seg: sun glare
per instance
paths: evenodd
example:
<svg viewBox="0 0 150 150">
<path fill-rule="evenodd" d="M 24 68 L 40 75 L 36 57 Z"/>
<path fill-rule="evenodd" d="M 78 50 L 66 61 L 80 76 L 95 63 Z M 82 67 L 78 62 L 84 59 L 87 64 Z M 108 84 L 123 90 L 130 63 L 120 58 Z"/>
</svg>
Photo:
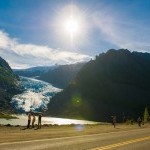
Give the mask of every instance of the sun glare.
<svg viewBox="0 0 150 150">
<path fill-rule="evenodd" d="M 66 31 L 72 36 L 74 36 L 76 33 L 77 35 L 77 33 L 79 30 L 79 24 L 77 20 L 71 17 L 71 18 L 66 21 L 65 24 Z"/>
<path fill-rule="evenodd" d="M 80 44 L 82 45 L 86 40 L 86 38 L 85 38 L 88 25 L 86 21 L 86 16 L 85 12 L 75 5 L 71 4 L 64 7 L 58 11 L 58 16 L 55 17 L 54 23 L 55 31 L 58 36 L 56 36 L 60 41 L 64 45 L 69 49 L 74 50 L 72 49 L 77 49 L 78 45 Z"/>
</svg>

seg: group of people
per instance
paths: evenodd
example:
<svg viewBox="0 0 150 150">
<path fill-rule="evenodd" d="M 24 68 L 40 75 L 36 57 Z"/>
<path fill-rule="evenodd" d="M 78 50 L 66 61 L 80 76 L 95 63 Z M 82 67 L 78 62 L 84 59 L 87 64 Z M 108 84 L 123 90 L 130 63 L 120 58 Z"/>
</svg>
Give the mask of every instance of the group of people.
<svg viewBox="0 0 150 150">
<path fill-rule="evenodd" d="M 144 126 L 144 121 L 142 120 L 140 116 L 139 116 L 137 120 L 138 126 L 141 127 L 142 123 Z M 116 125 L 116 118 L 117 120 L 116 116 L 111 116 L 112 118 L 112 124 L 114 127 L 115 129 Z M 150 122 L 150 116 L 147 118 L 148 122 Z M 131 120 L 131 124 L 133 124 L 133 120 Z"/>
<path fill-rule="evenodd" d="M 36 117 L 34 113 L 30 112 L 28 114 L 28 121 L 27 128 L 30 128 L 31 123 L 32 124 L 32 128 L 36 127 L 35 126 Z M 37 126 L 38 129 L 41 128 L 41 121 L 42 115 L 40 112 L 38 115 L 38 128 Z"/>
</svg>

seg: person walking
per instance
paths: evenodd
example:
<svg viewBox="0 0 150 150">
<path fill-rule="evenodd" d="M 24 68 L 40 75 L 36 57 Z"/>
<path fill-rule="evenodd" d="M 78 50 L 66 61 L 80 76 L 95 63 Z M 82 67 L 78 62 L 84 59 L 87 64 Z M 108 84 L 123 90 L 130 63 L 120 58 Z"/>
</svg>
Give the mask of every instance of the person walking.
<svg viewBox="0 0 150 150">
<path fill-rule="evenodd" d="M 32 128 L 34 128 L 34 124 L 36 120 L 35 114 L 33 112 L 32 117 Z"/>
<path fill-rule="evenodd" d="M 137 123 L 138 121 L 138 126 L 141 127 L 142 119 L 139 117 L 138 116 Z"/>
<path fill-rule="evenodd" d="M 38 129 L 41 128 L 41 122 L 42 114 L 40 113 L 38 117 Z"/>
<path fill-rule="evenodd" d="M 27 128 L 31 127 L 30 126 L 31 120 L 31 113 L 29 111 L 28 116 L 28 121 Z"/>
<path fill-rule="evenodd" d="M 116 125 L 116 116 L 112 116 L 112 123 L 115 129 Z"/>
</svg>

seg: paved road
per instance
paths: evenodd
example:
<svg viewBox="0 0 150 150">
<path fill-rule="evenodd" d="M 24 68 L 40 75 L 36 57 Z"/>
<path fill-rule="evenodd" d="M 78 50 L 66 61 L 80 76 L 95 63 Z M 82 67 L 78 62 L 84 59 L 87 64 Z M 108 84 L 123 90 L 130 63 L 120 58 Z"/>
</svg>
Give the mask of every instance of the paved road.
<svg viewBox="0 0 150 150">
<path fill-rule="evenodd" d="M 150 128 L 143 129 L 139 129 L 127 131 L 115 132 L 98 134 L 81 136 L 67 137 L 63 138 L 47 139 L 37 140 L 18 142 L 8 143 L 4 143 L 0 144 L 0 150 L 89 150 L 87 149 L 96 150 L 115 150 L 150 150 Z"/>
</svg>

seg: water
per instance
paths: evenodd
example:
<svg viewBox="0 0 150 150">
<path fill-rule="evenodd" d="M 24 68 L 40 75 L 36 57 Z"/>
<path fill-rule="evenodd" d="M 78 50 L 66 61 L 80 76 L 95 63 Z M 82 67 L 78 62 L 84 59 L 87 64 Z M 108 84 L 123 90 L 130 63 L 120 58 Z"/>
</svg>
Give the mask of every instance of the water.
<svg viewBox="0 0 150 150">
<path fill-rule="evenodd" d="M 50 98 L 55 94 L 61 91 L 61 89 L 59 89 L 46 82 L 31 78 L 24 77 L 20 77 L 20 80 L 21 88 L 25 91 L 21 94 L 15 95 L 12 99 L 11 103 L 15 109 L 19 110 L 21 112 L 26 112 L 31 110 L 34 111 L 40 111 L 47 110 L 47 105 L 50 101 Z"/>
<path fill-rule="evenodd" d="M 24 77 L 20 77 L 20 81 L 21 87 L 24 91 L 22 94 L 15 95 L 12 99 L 11 104 L 18 110 L 23 113 L 30 111 L 40 111 L 47 110 L 47 105 L 50 101 L 50 98 L 55 94 L 61 91 L 63 89 L 59 89 L 55 87 L 50 84 L 36 79 Z M 42 124 L 55 124 L 59 125 L 74 124 L 95 124 L 95 122 L 89 121 L 80 120 L 68 119 L 58 118 L 46 117 L 42 117 Z M 18 119 L 0 119 L 0 124 L 1 124 L 8 125 L 6 124 L 17 125 L 26 126 L 27 124 L 27 115 L 23 114 L 25 115 L 16 115 Z M 37 124 L 37 122 L 38 118 L 36 116 L 36 120 L 35 124 Z"/>
<path fill-rule="evenodd" d="M 96 122 L 90 121 L 81 120 L 69 119 L 58 118 L 50 117 L 42 117 L 42 124 L 48 124 L 55 125 L 53 124 L 62 125 L 77 124 L 96 124 Z M 27 115 L 14 115 L 19 119 L 0 119 L 0 124 L 7 125 L 7 124 L 16 125 L 26 126 L 27 124 Z M 36 116 L 36 120 L 35 124 L 37 124 L 37 122 L 38 118 Z"/>
</svg>

